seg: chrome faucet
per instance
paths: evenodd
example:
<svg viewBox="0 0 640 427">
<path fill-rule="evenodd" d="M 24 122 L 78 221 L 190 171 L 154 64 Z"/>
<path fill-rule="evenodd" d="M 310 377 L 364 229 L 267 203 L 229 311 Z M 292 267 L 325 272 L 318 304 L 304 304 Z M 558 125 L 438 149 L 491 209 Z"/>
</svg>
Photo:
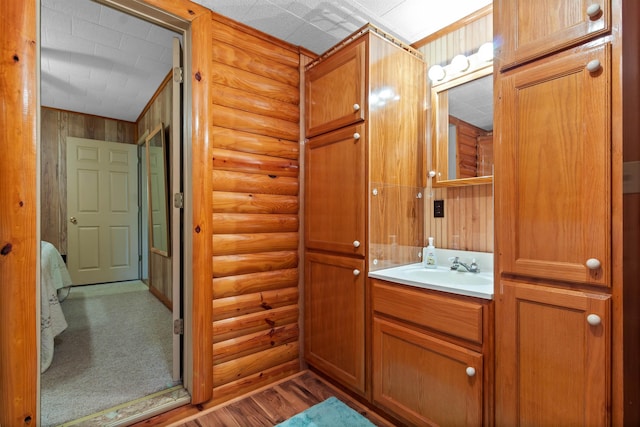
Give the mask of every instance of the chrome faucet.
<svg viewBox="0 0 640 427">
<path fill-rule="evenodd" d="M 453 265 L 452 263 L 451 270 L 461 271 L 459 269 L 461 266 L 469 272 L 474 273 L 479 273 L 480 271 L 479 267 L 476 262 L 474 258 L 470 265 L 460 261 L 458 256 L 453 259 Z"/>
</svg>

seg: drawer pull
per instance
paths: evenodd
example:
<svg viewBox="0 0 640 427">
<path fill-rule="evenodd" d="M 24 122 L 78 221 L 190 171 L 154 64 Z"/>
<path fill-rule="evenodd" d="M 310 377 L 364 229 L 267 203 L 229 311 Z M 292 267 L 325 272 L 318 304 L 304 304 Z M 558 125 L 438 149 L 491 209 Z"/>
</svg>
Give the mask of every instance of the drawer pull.
<svg viewBox="0 0 640 427">
<path fill-rule="evenodd" d="M 360 134 L 356 132 L 356 133 L 353 134 L 353 138 L 356 140 L 359 140 L 361 136 Z"/>
<path fill-rule="evenodd" d="M 353 275 L 355 276 L 359 276 L 360 274 L 360 270 L 358 269 L 354 269 L 353 271 Z"/>
<path fill-rule="evenodd" d="M 595 258 L 591 258 L 586 261 L 586 266 L 591 270 L 595 270 L 600 268 L 601 264 L 599 260 Z"/>
<path fill-rule="evenodd" d="M 595 59 L 596 60 L 589 61 L 586 66 L 586 68 L 589 72 L 593 73 L 598 71 L 601 67 L 601 64 L 599 60 Z"/>
<path fill-rule="evenodd" d="M 354 240 L 353 242 L 353 246 L 356 248 L 358 248 L 360 246 L 360 242 L 358 240 Z"/>
<path fill-rule="evenodd" d="M 595 18 L 600 14 L 601 10 L 601 8 L 599 4 L 591 4 L 587 9 L 586 11 L 587 15 L 591 18 Z"/>
<path fill-rule="evenodd" d="M 471 377 L 475 376 L 476 372 L 476 370 L 472 367 L 467 367 L 466 370 L 466 374 L 470 377 Z"/>
<path fill-rule="evenodd" d="M 360 105 L 356 103 L 354 104 L 353 105 L 353 110 L 355 111 L 359 111 L 360 109 Z"/>
<path fill-rule="evenodd" d="M 589 314 L 587 317 L 587 322 L 592 326 L 597 326 L 601 324 L 601 317 L 595 314 Z"/>
</svg>

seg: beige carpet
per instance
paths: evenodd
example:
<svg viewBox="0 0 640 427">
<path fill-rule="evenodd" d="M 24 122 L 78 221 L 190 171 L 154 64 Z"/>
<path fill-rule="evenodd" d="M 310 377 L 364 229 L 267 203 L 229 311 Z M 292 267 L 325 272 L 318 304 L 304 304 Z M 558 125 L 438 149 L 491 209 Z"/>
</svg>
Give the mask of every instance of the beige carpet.
<svg viewBox="0 0 640 427">
<path fill-rule="evenodd" d="M 141 281 L 73 287 L 61 305 L 69 326 L 56 340 L 53 361 L 50 367 L 41 377 L 41 426 L 54 426 L 131 401 L 175 385 L 172 379 L 172 337 L 171 312 L 151 294 Z"/>
</svg>

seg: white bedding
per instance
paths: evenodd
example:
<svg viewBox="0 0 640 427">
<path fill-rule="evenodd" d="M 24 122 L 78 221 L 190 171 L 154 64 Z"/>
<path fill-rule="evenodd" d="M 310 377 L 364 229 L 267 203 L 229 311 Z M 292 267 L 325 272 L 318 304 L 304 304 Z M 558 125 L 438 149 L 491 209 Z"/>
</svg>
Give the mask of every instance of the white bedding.
<svg viewBox="0 0 640 427">
<path fill-rule="evenodd" d="M 53 360 L 54 346 L 54 338 L 66 329 L 68 325 L 62 311 L 58 297 L 58 290 L 66 287 L 71 286 L 72 282 L 65 264 L 58 250 L 49 242 L 41 241 L 41 373 L 47 370 Z"/>
</svg>

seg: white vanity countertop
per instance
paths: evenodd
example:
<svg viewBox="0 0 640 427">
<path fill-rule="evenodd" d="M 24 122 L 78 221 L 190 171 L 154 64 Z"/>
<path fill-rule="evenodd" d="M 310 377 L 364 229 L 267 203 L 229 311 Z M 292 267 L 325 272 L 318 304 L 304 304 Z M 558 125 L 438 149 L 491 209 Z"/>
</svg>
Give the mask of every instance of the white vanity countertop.
<svg viewBox="0 0 640 427">
<path fill-rule="evenodd" d="M 431 270 L 425 269 L 421 263 L 412 264 L 383 269 L 369 272 L 369 277 L 388 281 L 410 286 L 491 300 L 494 294 L 493 277 L 493 272 L 490 270 L 478 273 L 455 271 L 447 267 L 440 266 L 435 270 Z"/>
</svg>

